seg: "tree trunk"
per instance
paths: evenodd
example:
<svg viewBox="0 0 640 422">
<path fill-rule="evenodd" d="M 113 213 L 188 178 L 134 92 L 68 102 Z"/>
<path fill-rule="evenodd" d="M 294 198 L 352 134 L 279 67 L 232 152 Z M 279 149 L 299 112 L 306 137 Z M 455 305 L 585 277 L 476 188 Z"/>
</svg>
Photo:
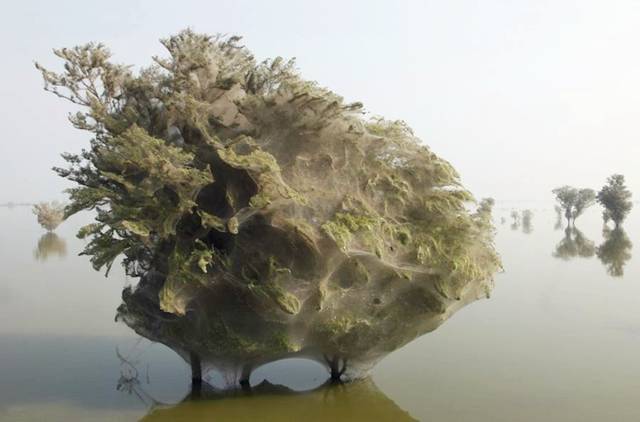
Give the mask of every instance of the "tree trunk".
<svg viewBox="0 0 640 422">
<path fill-rule="evenodd" d="M 329 366 L 330 370 L 330 377 L 332 382 L 341 382 L 341 377 L 346 370 L 347 366 L 347 359 L 342 359 L 342 367 L 340 367 L 340 360 L 341 360 L 338 356 L 334 356 L 331 360 L 325 355 L 325 359 Z"/>
<path fill-rule="evenodd" d="M 250 382 L 250 378 L 252 370 L 253 369 L 251 365 L 247 364 L 245 364 L 242 368 L 242 369 L 239 383 L 243 391 L 250 391 L 251 389 Z"/>
<path fill-rule="evenodd" d="M 200 357 L 194 352 L 190 352 L 190 361 L 192 377 L 192 386 L 200 386 L 202 383 L 202 370 Z"/>
</svg>

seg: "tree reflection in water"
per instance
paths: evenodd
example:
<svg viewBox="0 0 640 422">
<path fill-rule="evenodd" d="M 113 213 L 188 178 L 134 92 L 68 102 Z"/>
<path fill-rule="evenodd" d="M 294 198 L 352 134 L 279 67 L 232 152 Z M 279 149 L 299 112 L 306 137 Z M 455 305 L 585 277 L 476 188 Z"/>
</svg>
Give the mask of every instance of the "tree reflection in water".
<svg viewBox="0 0 640 422">
<path fill-rule="evenodd" d="M 578 257 L 589 258 L 596 255 L 606 268 L 608 274 L 613 277 L 622 277 L 624 274 L 624 267 L 631 258 L 632 243 L 626 233 L 622 228 L 611 229 L 605 226 L 603 233 L 604 240 L 602 244 L 595 248 L 594 242 L 585 237 L 581 231 L 574 227 L 570 226 L 565 229 L 565 236 L 557 245 L 552 256 L 565 260 L 569 260 Z"/>
<path fill-rule="evenodd" d="M 367 421 L 373 420 L 388 421 L 416 421 L 408 412 L 403 410 L 381 392 L 370 378 L 348 383 L 333 382 L 329 380 L 319 387 L 309 391 L 295 391 L 285 386 L 272 384 L 266 380 L 251 388 L 228 390 L 221 390 L 204 383 L 199 386 L 194 386 L 189 394 L 180 402 L 176 404 L 161 403 L 144 391 L 143 384 L 139 380 L 139 372 L 131 362 L 118 353 L 121 364 L 121 376 L 117 386 L 118 390 L 135 396 L 149 408 L 148 413 L 140 421 L 154 422 L 186 420 L 193 421 L 226 420 L 241 421 L 265 421 L 302 420 L 306 422 L 334 420 Z"/>
<path fill-rule="evenodd" d="M 40 237 L 33 253 L 34 258 L 39 261 L 45 261 L 51 257 L 56 255 L 61 258 L 67 255 L 66 241 L 53 232 L 47 232 Z"/>
<path fill-rule="evenodd" d="M 598 257 L 607 270 L 608 274 L 614 277 L 620 277 L 624 275 L 624 267 L 631 256 L 632 243 L 624 230 L 620 227 L 613 229 L 606 228 L 603 230 L 604 242 L 597 248 L 596 253 Z"/>
<path fill-rule="evenodd" d="M 595 247 L 594 242 L 585 237 L 582 232 L 573 226 L 570 226 L 565 229 L 565 236 L 557 245 L 553 254 L 554 257 L 565 260 L 569 260 L 578 257 L 588 258 L 594 256 L 595 252 Z"/>
<path fill-rule="evenodd" d="M 408 413 L 400 408 L 377 388 L 371 378 L 346 384 L 336 384 L 329 381 L 323 386 L 308 392 L 296 392 L 283 386 L 271 384 L 266 380 L 248 391 L 237 390 L 233 393 L 223 393 L 217 390 L 203 387 L 198 395 L 191 394 L 180 403 L 173 406 L 159 406 L 152 409 L 141 421 L 153 422 L 185 420 L 194 421 L 209 421 L 213 416 L 216 420 L 251 421 L 303 420 L 307 422 L 339 420 L 362 421 L 416 421 Z"/>
</svg>

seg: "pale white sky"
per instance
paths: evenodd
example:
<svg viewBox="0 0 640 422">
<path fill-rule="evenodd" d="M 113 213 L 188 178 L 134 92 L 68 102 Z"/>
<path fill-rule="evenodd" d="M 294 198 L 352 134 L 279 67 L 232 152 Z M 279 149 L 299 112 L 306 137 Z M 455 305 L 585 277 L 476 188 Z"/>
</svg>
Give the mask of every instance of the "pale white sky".
<svg viewBox="0 0 640 422">
<path fill-rule="evenodd" d="M 465 185 L 478 197 L 492 196 L 499 200 L 550 199 L 550 189 L 562 184 L 599 188 L 611 172 L 626 174 L 630 188 L 640 196 L 640 142 L 640 2 L 628 0 L 432 1 L 237 1 L 33 1 L 25 0 L 4 3 L 0 23 L 0 123 L 4 137 L 0 141 L 0 202 L 62 199 L 61 190 L 70 185 L 50 172 L 50 166 L 61 164 L 60 151 L 77 151 L 88 145 L 88 134 L 72 130 L 65 115 L 74 108 L 44 91 L 33 60 L 56 67 L 51 48 L 100 41 L 111 47 L 116 61 L 140 65 L 149 64 L 151 55 L 164 53 L 157 40 L 189 26 L 200 32 L 239 34 L 258 58 L 296 56 L 302 75 L 330 88 L 350 101 L 361 100 L 371 113 L 406 120 L 425 143 L 459 169 Z"/>
</svg>

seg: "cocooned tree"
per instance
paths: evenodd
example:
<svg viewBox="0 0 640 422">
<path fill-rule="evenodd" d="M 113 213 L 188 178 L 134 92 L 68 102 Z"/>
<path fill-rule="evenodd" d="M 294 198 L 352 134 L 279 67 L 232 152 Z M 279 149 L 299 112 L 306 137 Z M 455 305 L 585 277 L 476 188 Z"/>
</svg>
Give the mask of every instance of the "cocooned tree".
<svg viewBox="0 0 640 422">
<path fill-rule="evenodd" d="M 38 223 L 49 232 L 53 232 L 64 220 L 64 207 L 61 203 L 55 202 L 43 202 L 33 205 L 32 212 L 36 215 Z"/>
<path fill-rule="evenodd" d="M 245 385 L 253 368 L 284 357 L 302 356 L 322 362 L 335 380 L 363 377 L 380 358 L 419 336 L 434 329 L 464 304 L 489 294 L 500 260 L 493 247 L 492 199 L 476 204 L 451 165 L 422 144 L 404 122 L 368 116 L 361 103 L 347 103 L 337 94 L 301 77 L 292 60 L 278 58 L 257 62 L 238 37 L 208 36 L 187 30 L 161 41 L 169 54 L 138 72 L 111 61 L 107 47 L 94 43 L 53 51 L 65 64 L 60 73 L 39 66 L 47 90 L 80 106 L 70 123 L 91 135 L 89 146 L 81 152 L 63 154 L 70 166 L 54 170 L 74 183 L 65 216 L 84 210 L 96 210 L 95 222 L 81 229 L 78 236 L 89 239 L 85 251 L 95 268 L 108 270 L 120 256 L 128 276 L 141 278 L 135 287 L 125 289 L 118 317 L 140 334 L 170 347 L 192 364 L 194 382 L 199 382 L 202 369 L 214 368 L 236 377 Z"/>
</svg>

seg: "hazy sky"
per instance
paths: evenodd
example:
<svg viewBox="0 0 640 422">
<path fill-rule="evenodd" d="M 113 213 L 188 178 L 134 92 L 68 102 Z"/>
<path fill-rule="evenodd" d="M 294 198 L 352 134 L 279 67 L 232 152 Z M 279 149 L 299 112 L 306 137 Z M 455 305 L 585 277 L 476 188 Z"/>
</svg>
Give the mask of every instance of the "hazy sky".
<svg viewBox="0 0 640 422">
<path fill-rule="evenodd" d="M 189 27 L 201 32 L 238 34 L 259 59 L 276 56 L 296 57 L 301 74 L 339 93 L 350 101 L 361 100 L 370 113 L 407 121 L 424 142 L 458 169 L 465 185 L 477 196 L 492 196 L 499 200 L 550 199 L 550 189 L 561 184 L 599 188 L 611 172 L 625 173 L 631 188 L 640 198 L 640 47 L 640 2 L 623 0 L 437 1 L 218 1 L 21 1 L 4 3 L 0 24 L 2 63 L 0 67 L 0 122 L 4 135 L 0 143 L 0 202 L 62 199 L 61 190 L 70 185 L 50 172 L 50 167 L 61 164 L 60 151 L 77 151 L 88 145 L 89 134 L 74 130 L 65 118 L 72 106 L 44 91 L 33 60 L 55 68 L 59 66 L 50 49 L 101 40 L 111 48 L 116 61 L 138 65 L 149 64 L 151 55 L 164 53 L 157 40 Z"/>
</svg>

